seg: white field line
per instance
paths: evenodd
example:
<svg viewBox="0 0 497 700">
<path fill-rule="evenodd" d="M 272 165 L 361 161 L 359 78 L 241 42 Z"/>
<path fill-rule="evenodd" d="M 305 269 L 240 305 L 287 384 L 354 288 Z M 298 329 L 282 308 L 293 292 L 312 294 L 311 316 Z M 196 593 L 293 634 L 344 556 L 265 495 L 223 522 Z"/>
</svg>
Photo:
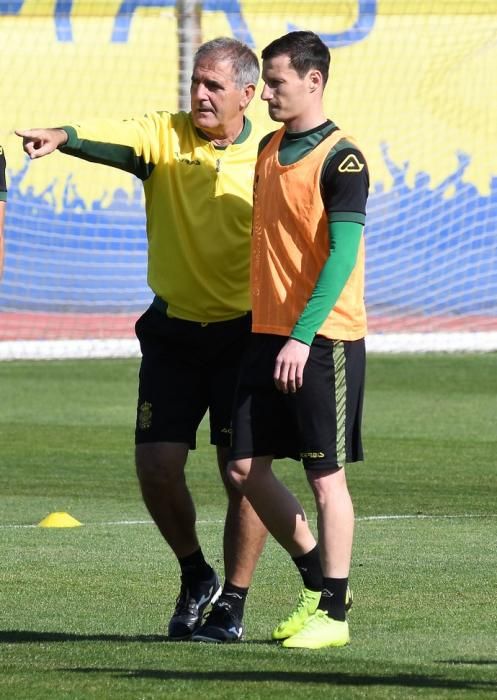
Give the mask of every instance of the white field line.
<svg viewBox="0 0 497 700">
<path fill-rule="evenodd" d="M 371 516 L 359 516 L 354 519 L 357 522 L 398 521 L 399 520 L 436 520 L 459 519 L 480 519 L 497 518 L 497 514 L 479 514 L 463 513 L 450 515 L 436 514 L 414 514 L 390 515 L 386 514 Z M 80 524 L 92 527 L 117 526 L 153 525 L 153 520 L 121 520 L 117 521 L 110 521 L 82 523 Z M 0 529 L 29 529 L 38 527 L 38 524 L 0 524 Z M 196 524 L 203 525 L 222 524 L 225 520 L 205 520 L 199 519 Z"/>
</svg>

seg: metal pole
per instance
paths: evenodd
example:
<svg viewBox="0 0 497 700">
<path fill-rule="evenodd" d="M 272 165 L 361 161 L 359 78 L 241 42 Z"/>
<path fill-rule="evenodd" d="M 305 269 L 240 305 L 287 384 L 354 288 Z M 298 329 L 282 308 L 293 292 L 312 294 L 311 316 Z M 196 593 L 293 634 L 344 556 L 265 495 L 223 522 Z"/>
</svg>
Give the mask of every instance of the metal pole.
<svg viewBox="0 0 497 700">
<path fill-rule="evenodd" d="M 178 106 L 179 110 L 190 111 L 190 85 L 193 68 L 193 63 L 194 55 L 201 42 L 201 24 L 202 2 L 198 0 L 176 0 L 177 28 L 178 36 L 179 58 L 178 65 L 179 69 L 178 80 Z"/>
</svg>

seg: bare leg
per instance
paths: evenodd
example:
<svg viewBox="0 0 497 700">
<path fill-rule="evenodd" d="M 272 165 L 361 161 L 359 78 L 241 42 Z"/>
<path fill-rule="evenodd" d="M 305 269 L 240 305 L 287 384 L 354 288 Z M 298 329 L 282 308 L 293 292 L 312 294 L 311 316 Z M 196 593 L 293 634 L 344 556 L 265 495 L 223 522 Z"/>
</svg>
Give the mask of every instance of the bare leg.
<svg viewBox="0 0 497 700">
<path fill-rule="evenodd" d="M 267 530 L 248 501 L 229 481 L 227 477 L 228 448 L 217 447 L 219 469 L 227 492 L 228 501 L 223 540 L 224 549 L 225 579 L 236 586 L 246 588 L 250 586 L 253 574 L 267 538 Z"/>
<path fill-rule="evenodd" d="M 340 469 L 339 471 L 323 473 L 308 471 L 307 476 L 315 497 L 318 515 L 319 544 L 323 575 L 330 578 L 347 578 L 349 574 L 354 528 L 354 511 L 346 480 L 345 469 Z"/>
<path fill-rule="evenodd" d="M 195 508 L 185 478 L 185 466 L 188 454 L 188 445 L 180 443 L 157 442 L 136 445 L 136 468 L 144 502 L 153 519 L 164 538 L 178 558 L 186 557 L 200 548 L 195 527 L 196 517 Z"/>
<path fill-rule="evenodd" d="M 293 557 L 297 557 L 308 552 L 316 546 L 316 541 L 309 527 L 305 512 L 297 500 L 276 477 L 271 469 L 272 457 L 258 457 L 231 462 L 228 468 L 229 477 L 232 481 L 248 499 L 264 524 L 274 537 L 288 552 Z"/>
</svg>

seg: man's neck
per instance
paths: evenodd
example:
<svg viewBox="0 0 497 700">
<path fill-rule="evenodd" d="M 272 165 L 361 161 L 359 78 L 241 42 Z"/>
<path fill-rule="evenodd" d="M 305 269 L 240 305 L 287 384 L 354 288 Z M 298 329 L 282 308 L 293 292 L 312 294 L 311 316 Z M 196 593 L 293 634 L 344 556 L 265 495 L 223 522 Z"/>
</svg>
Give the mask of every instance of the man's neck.
<svg viewBox="0 0 497 700">
<path fill-rule="evenodd" d="M 284 124 L 285 128 L 288 133 L 297 133 L 306 132 L 316 128 L 326 122 L 326 117 L 322 111 L 317 112 L 319 113 L 307 114 L 301 115 L 289 121 Z"/>
<path fill-rule="evenodd" d="M 235 142 L 240 135 L 244 127 L 244 117 L 240 122 L 226 129 L 221 133 L 211 133 L 201 130 L 199 130 L 202 135 L 216 147 L 225 147 L 230 145 Z"/>
</svg>

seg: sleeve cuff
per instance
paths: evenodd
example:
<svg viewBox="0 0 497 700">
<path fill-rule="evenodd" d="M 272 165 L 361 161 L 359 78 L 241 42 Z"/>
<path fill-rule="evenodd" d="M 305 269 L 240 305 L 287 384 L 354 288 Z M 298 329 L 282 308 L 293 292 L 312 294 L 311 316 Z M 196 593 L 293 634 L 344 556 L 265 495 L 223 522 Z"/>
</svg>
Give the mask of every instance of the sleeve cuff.
<svg viewBox="0 0 497 700">
<path fill-rule="evenodd" d="M 74 148 L 78 146 L 80 140 L 79 139 L 75 128 L 71 126 L 61 126 L 60 129 L 64 130 L 67 134 L 68 138 L 65 144 L 59 147 L 59 150 L 63 152 L 67 148 Z"/>
<path fill-rule="evenodd" d="M 366 220 L 366 216 L 359 212 L 328 212 L 328 219 L 330 223 L 340 222 L 355 223 L 365 225 Z"/>
<path fill-rule="evenodd" d="M 305 344 L 311 346 L 315 336 L 315 333 L 311 330 L 299 327 L 297 323 L 289 337 Z"/>
</svg>

